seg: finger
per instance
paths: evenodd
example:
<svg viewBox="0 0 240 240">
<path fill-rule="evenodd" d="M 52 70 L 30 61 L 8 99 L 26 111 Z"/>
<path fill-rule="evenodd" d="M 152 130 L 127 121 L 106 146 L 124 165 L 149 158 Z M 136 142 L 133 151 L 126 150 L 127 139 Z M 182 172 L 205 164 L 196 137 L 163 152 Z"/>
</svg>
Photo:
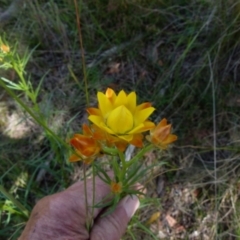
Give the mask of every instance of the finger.
<svg viewBox="0 0 240 240">
<path fill-rule="evenodd" d="M 74 184 L 64 191 L 59 194 L 61 194 L 70 198 L 77 204 L 75 205 L 80 205 L 79 209 L 83 210 L 88 209 L 89 213 L 93 214 L 94 219 L 102 210 L 101 208 L 97 208 L 93 206 L 106 200 L 106 197 L 109 196 L 108 200 L 110 201 L 112 197 L 110 186 L 104 182 L 98 177 L 95 177 L 95 178 L 94 182 L 93 179 L 88 179 L 86 182 L 86 190 L 84 185 L 84 181 L 81 181 Z M 109 171 L 108 175 L 112 178 L 113 173 Z M 85 196 L 85 190 L 87 194 L 87 198 Z M 86 208 L 86 200 L 87 200 L 87 204 L 88 208 Z"/>
<path fill-rule="evenodd" d="M 122 236 L 126 230 L 127 226 L 128 223 L 135 212 L 139 206 L 139 202 L 138 198 L 134 195 L 130 196 L 130 195 L 122 199 L 119 203 L 117 207 L 114 211 L 114 212 L 104 217 L 99 217 L 95 224 L 94 225 L 90 234 L 90 239 L 93 240 L 119 240 Z"/>
</svg>

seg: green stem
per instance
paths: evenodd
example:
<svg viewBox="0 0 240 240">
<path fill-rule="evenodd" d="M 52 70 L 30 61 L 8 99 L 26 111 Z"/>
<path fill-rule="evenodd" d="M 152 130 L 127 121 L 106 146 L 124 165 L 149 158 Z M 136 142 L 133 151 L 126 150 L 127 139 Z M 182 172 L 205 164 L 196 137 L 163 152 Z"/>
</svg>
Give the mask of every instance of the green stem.
<svg viewBox="0 0 240 240">
<path fill-rule="evenodd" d="M 122 181 L 121 180 L 121 173 L 118 162 L 117 161 L 117 156 L 113 156 L 112 161 L 111 159 L 111 164 L 113 168 L 115 178 L 117 175 L 118 180 Z"/>
<path fill-rule="evenodd" d="M 106 146 L 102 147 L 102 151 L 107 154 L 115 156 L 118 155 L 118 149 L 115 148 L 105 147 Z"/>
<path fill-rule="evenodd" d="M 122 164 L 122 167 L 120 175 L 120 180 L 122 183 L 126 174 L 127 166 L 124 154 L 122 154 L 124 153 L 118 150 L 118 154 Z"/>
<path fill-rule="evenodd" d="M 125 157 L 123 153 L 124 152 L 122 152 L 118 150 L 118 154 L 124 168 L 126 164 L 126 162 Z"/>
<path fill-rule="evenodd" d="M 94 216 L 94 212 L 95 198 L 95 186 L 96 188 L 95 183 L 96 183 L 95 178 L 95 166 L 96 165 L 92 164 L 92 172 L 93 176 L 92 180 L 93 188 L 93 195 L 92 199 L 91 218 L 91 219 L 93 223 Z"/>
<path fill-rule="evenodd" d="M 14 65 L 13 66 L 14 70 L 16 71 L 21 81 L 22 83 L 23 81 L 24 86 L 27 87 L 28 90 L 28 86 L 27 82 L 26 82 L 24 77 L 21 71 Z"/>
<path fill-rule="evenodd" d="M 132 159 L 127 162 L 126 161 L 126 165 L 127 169 L 129 167 L 138 160 L 142 157 L 143 157 L 144 154 L 154 148 L 154 146 L 155 145 L 151 144 L 145 147 L 135 155 Z"/>
<path fill-rule="evenodd" d="M 1 184 L 0 187 L 0 192 L 14 204 L 26 217 L 29 217 L 29 212 L 19 201 L 15 199 L 13 195 L 8 192 Z"/>
<path fill-rule="evenodd" d="M 83 74 L 85 89 L 86 99 L 87 105 L 89 108 L 89 98 L 88 87 L 87 74 L 85 60 L 83 44 L 82 33 L 81 29 L 80 12 L 78 8 L 78 4 L 76 0 L 74 0 L 75 9 L 77 25 L 79 37 L 79 40 L 81 52 L 82 66 L 83 70 Z"/>
<path fill-rule="evenodd" d="M 0 81 L 0 86 L 2 86 L 10 96 L 20 104 L 26 112 L 28 112 L 31 117 L 41 126 L 44 128 L 47 133 L 51 135 L 64 146 L 68 148 L 70 147 L 66 144 L 66 142 L 61 139 L 51 130 L 47 127 L 45 123 L 38 118 L 23 102 L 22 100 L 17 97 L 16 96 L 13 92 L 13 91 L 8 88 L 1 79 Z"/>
<path fill-rule="evenodd" d="M 84 189 L 85 201 L 86 217 L 86 227 L 88 231 L 89 232 L 90 232 L 91 226 L 91 219 L 89 217 L 89 209 L 88 202 L 87 187 L 86 169 L 86 165 L 84 164 L 83 165 L 84 182 Z"/>
<path fill-rule="evenodd" d="M 19 70 L 17 66 L 13 65 L 14 70 L 16 71 L 20 79 L 24 86 L 24 90 L 27 96 L 31 100 L 33 104 L 35 109 L 38 113 L 40 116 L 40 110 L 38 105 L 36 101 L 36 95 L 33 89 L 32 90 L 32 85 L 27 83 L 25 80 L 24 76 L 21 70 Z"/>
</svg>

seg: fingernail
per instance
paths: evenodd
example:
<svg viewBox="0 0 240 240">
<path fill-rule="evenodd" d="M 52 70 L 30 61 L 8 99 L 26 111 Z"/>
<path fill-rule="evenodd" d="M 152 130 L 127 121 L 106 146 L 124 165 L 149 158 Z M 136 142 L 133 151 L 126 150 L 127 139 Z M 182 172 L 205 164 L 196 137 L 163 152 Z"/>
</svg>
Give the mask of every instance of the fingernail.
<svg viewBox="0 0 240 240">
<path fill-rule="evenodd" d="M 139 199 L 138 200 L 137 196 L 133 195 L 128 195 L 130 196 L 126 196 L 123 200 L 122 204 L 129 218 L 131 218 L 134 214 L 138 208 L 140 204 Z"/>
</svg>

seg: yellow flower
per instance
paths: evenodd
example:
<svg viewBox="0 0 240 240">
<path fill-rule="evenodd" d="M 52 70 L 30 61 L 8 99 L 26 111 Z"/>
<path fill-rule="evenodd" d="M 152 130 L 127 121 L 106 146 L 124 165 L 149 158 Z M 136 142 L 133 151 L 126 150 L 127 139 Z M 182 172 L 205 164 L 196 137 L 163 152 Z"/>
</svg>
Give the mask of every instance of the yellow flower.
<svg viewBox="0 0 240 240">
<path fill-rule="evenodd" d="M 122 192 L 122 183 L 120 182 L 116 182 L 112 181 L 110 185 L 110 187 L 111 191 L 115 194 L 118 194 Z"/>
<path fill-rule="evenodd" d="M 105 94 L 99 91 L 97 95 L 99 104 L 98 108 L 88 108 L 87 110 L 90 115 L 88 119 L 92 122 L 98 127 L 109 134 L 134 145 L 141 145 L 141 141 L 139 142 L 140 137 L 142 132 L 152 129 L 156 125 L 152 122 L 147 120 L 147 119 L 152 113 L 155 109 L 148 102 L 138 105 L 136 103 L 136 99 L 137 97 L 135 92 L 131 92 L 128 96 L 123 90 L 117 95 L 112 89 L 108 88 Z"/>
<path fill-rule="evenodd" d="M 97 141 L 92 137 L 92 133 L 90 129 L 87 125 L 84 124 L 83 127 L 83 134 L 75 134 L 71 140 L 70 138 L 70 144 L 74 147 L 75 151 L 75 154 L 72 154 L 69 159 L 70 162 L 74 162 L 82 160 L 84 163 L 89 164 L 90 164 L 99 153 L 100 151 L 100 147 Z"/>
<path fill-rule="evenodd" d="M 146 136 L 147 140 L 151 142 L 158 147 L 162 149 L 166 149 L 169 144 L 177 140 L 177 136 L 172 134 L 171 133 L 171 124 L 167 124 L 167 120 L 164 118 L 163 120 L 159 122 L 159 123 L 155 128 L 150 130 L 150 135 Z"/>
<path fill-rule="evenodd" d="M 10 51 L 10 47 L 4 44 L 0 45 L 0 50 L 4 53 L 8 53 Z"/>
</svg>

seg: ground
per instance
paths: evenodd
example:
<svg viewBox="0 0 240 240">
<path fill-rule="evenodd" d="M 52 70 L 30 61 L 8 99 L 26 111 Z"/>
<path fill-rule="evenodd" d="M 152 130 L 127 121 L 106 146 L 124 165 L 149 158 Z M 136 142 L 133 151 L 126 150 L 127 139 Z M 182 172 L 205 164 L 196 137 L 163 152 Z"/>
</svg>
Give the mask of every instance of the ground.
<svg viewBox="0 0 240 240">
<path fill-rule="evenodd" d="M 173 0 L 151 1 L 139 0 L 77 1 L 80 15 L 80 26 L 78 22 L 74 1 L 67 0 L 57 1 L 37 0 L 25 2 L 13 17 L 0 28 L 1 39 L 11 47 L 22 59 L 27 54 L 31 54 L 25 68 L 25 74 L 35 90 L 41 84 L 36 102 L 39 107 L 38 119 L 44 119 L 44 124 L 65 143 L 74 133 L 81 131 L 81 124 L 86 122 L 87 92 L 92 106 L 96 105 L 96 91 L 105 91 L 108 86 L 116 90 L 137 91 L 139 102 L 150 101 L 156 109 L 151 119 L 157 122 L 165 117 L 172 124 L 174 134 L 178 135 L 178 141 L 164 152 L 152 151 L 146 154 L 142 160 L 144 166 L 156 165 L 141 182 L 147 189 L 146 196 L 141 198 L 141 207 L 130 224 L 124 239 L 239 239 L 240 232 L 239 219 L 239 118 L 240 108 L 239 60 L 240 48 L 239 43 L 240 1 L 222 0 L 215 1 L 201 0 Z M 24 92 L 15 91 L 16 97 L 24 102 L 23 106 L 4 89 L 0 87 L 0 184 L 30 211 L 37 200 L 44 196 L 62 190 L 83 176 L 81 164 L 68 164 L 69 151 L 54 141 L 53 136 L 29 114 L 28 109 L 37 110 Z M 26 219 L 2 191 L 0 195 L 0 239 L 17 239 Z M 1 68 L 0 77 L 8 79 L 15 83 L 19 82 L 19 76 L 10 68 L 6 70 Z M 10 5 L 10 1 L 0 0 L 2 13 Z M 82 48 L 80 43 L 79 30 L 82 35 Z M 84 83 L 85 76 L 87 80 L 87 88 Z"/>
</svg>

